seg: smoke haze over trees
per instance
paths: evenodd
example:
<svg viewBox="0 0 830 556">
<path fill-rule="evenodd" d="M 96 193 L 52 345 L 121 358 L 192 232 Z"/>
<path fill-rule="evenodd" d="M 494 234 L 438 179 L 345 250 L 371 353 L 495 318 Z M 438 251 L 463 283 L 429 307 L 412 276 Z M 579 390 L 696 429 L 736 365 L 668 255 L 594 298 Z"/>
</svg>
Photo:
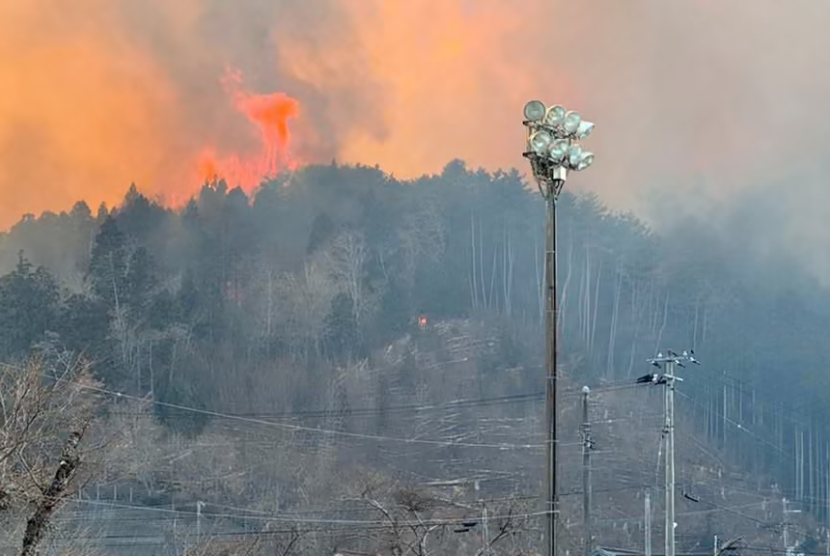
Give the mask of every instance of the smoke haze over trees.
<svg viewBox="0 0 830 556">
<path fill-rule="evenodd" d="M 448 480 L 487 466 L 511 475 L 507 492 L 534 492 L 540 466 L 521 452 L 540 442 L 543 250 L 543 205 L 517 172 L 472 171 L 456 160 L 437 175 L 402 182 L 374 167 L 315 165 L 262 185 L 251 197 L 220 180 L 209 183 L 180 211 L 159 206 L 131 187 L 118 208 L 75 206 L 68 212 L 24 219 L 0 237 L 0 361 L 19 362 L 37 351 L 83 354 L 106 389 L 136 402 L 110 417 L 142 415 L 133 443 L 172 434 L 208 440 L 230 426 L 218 414 L 279 421 L 296 449 L 267 481 L 282 488 L 280 507 L 298 505 L 304 480 L 283 475 L 293 468 L 356 478 L 355 465 L 394 474 L 419 473 Z M 829 437 L 825 434 L 830 383 L 822 364 L 830 349 L 823 340 L 830 326 L 830 296 L 799 268 L 741 248 L 701 222 L 680 223 L 671 235 L 656 235 L 634 216 L 612 213 L 593 195 L 561 197 L 559 251 L 564 373 L 572 386 L 628 383 L 648 370 L 643 361 L 665 347 L 693 348 L 706 365 L 687 370 L 679 402 L 688 430 L 712 454 L 752 477 L 749 488 L 768 496 L 783 492 L 809 509 L 816 520 L 827 520 Z M 453 418 L 418 417 L 410 424 L 394 407 L 441 405 L 462 399 L 514 400 L 483 419 L 475 406 L 460 406 Z M 424 446 L 382 446 L 398 437 L 461 445 L 434 448 L 444 455 L 431 460 Z M 153 486 L 165 472 L 146 461 L 127 476 Z M 217 491 L 214 501 L 249 503 L 263 487 L 250 484 L 234 495 Z M 528 445 L 496 460 L 474 451 L 501 442 Z M 333 453 L 305 426 L 347 435 Z M 659 423 L 631 408 L 639 416 L 643 434 L 659 433 Z M 317 504 L 330 497 L 335 485 L 316 483 Z M 246 431 L 245 451 L 267 440 Z M 205 461 L 204 476 L 214 476 L 223 463 Z M 566 478 L 579 467 L 565 454 Z M 417 318 L 424 315 L 430 323 L 421 331 Z M 636 396 L 617 408 L 636 407 Z M 576 423 L 562 435 L 576 434 Z M 639 463 L 642 453 L 627 454 Z"/>
<path fill-rule="evenodd" d="M 524 0 L 520 8 L 500 0 L 449 0 L 438 2 L 247 0 L 241 7 L 219 0 L 88 0 L 88 9 L 58 11 L 49 0 L 4 3 L 0 10 L 0 74 L 6 101 L 0 108 L 4 128 L 0 137 L 0 228 L 5 229 L 27 212 L 62 211 L 84 198 L 95 212 L 100 202 L 119 203 L 125 185 L 134 179 L 151 199 L 185 200 L 198 191 L 200 180 L 195 177 L 202 148 L 214 148 L 218 155 L 256 155 L 259 149 L 259 130 L 238 111 L 221 83 L 227 67 L 241 71 L 248 89 L 262 94 L 282 92 L 300 101 L 300 115 L 291 122 L 293 152 L 304 162 L 379 163 L 385 171 L 408 178 L 439 172 L 450 156 L 489 170 L 521 166 L 521 105 L 537 95 L 579 110 L 602 130 L 592 140 L 599 163 L 575 187 L 597 192 L 610 207 L 630 208 L 661 227 L 688 213 L 730 219 L 739 201 L 782 226 L 756 226 L 746 239 L 753 248 L 785 248 L 821 278 L 830 281 L 830 261 L 823 246 L 830 235 L 822 211 L 827 202 L 823 150 L 827 133 L 826 102 L 830 86 L 823 59 L 830 40 L 825 28 L 830 4 L 806 0 L 783 3 L 772 0 L 692 0 L 678 5 L 642 0 L 577 4 L 561 0 Z M 551 14 L 569 24 L 550 33 Z M 578 56 L 557 56 L 578 44 Z M 772 197 L 779 208 L 767 213 Z"/>
</svg>

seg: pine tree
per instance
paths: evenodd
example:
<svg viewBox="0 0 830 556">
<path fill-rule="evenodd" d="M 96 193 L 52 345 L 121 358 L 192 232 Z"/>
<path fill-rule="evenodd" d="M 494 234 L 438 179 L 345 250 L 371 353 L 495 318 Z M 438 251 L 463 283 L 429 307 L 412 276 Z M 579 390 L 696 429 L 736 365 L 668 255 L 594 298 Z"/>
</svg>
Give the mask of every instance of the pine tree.
<svg viewBox="0 0 830 556">
<path fill-rule="evenodd" d="M 25 355 L 34 342 L 41 340 L 48 330 L 56 330 L 59 302 L 59 290 L 55 280 L 44 267 L 34 269 L 31 263 L 26 259 L 21 250 L 17 266 L 13 272 L 0 278 L 0 354 L 6 357 L 17 357 Z"/>
</svg>

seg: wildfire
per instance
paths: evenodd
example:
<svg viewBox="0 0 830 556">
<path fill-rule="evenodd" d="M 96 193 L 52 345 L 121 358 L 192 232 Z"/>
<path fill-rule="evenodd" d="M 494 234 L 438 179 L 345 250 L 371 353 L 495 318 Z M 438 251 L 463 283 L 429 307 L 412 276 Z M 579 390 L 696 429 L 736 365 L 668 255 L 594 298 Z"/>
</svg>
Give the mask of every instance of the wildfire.
<svg viewBox="0 0 830 556">
<path fill-rule="evenodd" d="M 679 181 L 694 173 L 718 177 L 706 195 L 723 195 L 780 170 L 758 162 L 787 159 L 786 167 L 811 166 L 822 155 L 788 139 L 795 136 L 818 149 L 828 127 L 819 125 L 830 81 L 815 77 L 829 36 L 821 25 L 830 14 L 830 3 L 815 3 L 810 13 L 773 2 L 763 10 L 747 10 L 738 3 L 696 0 L 677 6 L 658 2 L 602 3 L 602 7 L 558 0 L 466 0 L 389 2 L 382 0 L 306 2 L 220 2 L 213 0 L 83 0 L 84 9 L 57 10 L 54 0 L 4 1 L 0 7 L 0 231 L 27 213 L 64 210 L 83 198 L 91 205 L 117 204 L 134 181 L 142 192 L 171 204 L 186 202 L 204 180 L 220 177 L 251 192 L 266 178 L 311 161 L 375 164 L 403 179 L 439 172 L 451 158 L 462 158 L 472 167 L 529 169 L 521 157 L 522 127 L 516 120 L 526 100 L 537 97 L 578 109 L 602 127 L 593 146 L 603 162 L 573 186 L 597 188 L 608 203 L 626 209 L 652 195 L 634 188 Z M 246 70 L 244 83 L 239 72 L 225 71 L 228 65 Z M 561 25 L 549 33 L 553 11 Z M 693 30 L 706 26 L 706 38 Z"/>
<path fill-rule="evenodd" d="M 239 186 L 249 193 L 258 187 L 265 179 L 272 178 L 281 172 L 294 170 L 300 163 L 291 151 L 289 120 L 299 116 L 300 105 L 299 101 L 283 93 L 255 94 L 244 90 L 240 72 L 228 70 L 222 81 L 231 99 L 233 107 L 258 129 L 259 137 L 259 151 L 248 155 L 234 153 L 223 156 L 218 155 L 215 148 L 209 147 L 202 149 L 198 161 L 199 178 L 203 181 L 211 181 L 217 178 L 223 178 L 232 186 Z"/>
</svg>

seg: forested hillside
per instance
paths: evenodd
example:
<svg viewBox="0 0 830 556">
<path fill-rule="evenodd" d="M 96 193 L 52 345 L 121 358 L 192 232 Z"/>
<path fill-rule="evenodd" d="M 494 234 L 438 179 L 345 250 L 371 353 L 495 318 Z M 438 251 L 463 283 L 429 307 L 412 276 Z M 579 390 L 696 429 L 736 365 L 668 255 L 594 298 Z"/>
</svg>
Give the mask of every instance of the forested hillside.
<svg viewBox="0 0 830 556">
<path fill-rule="evenodd" d="M 371 167 L 312 166 L 261 187 L 252 197 L 219 181 L 204 185 L 196 198 L 180 209 L 165 208 L 130 187 L 121 207 L 92 210 L 81 201 L 68 213 L 27 216 L 0 239 L 0 360 L 14 365 L 35 352 L 51 357 L 83 356 L 106 392 L 121 394 L 122 402 L 107 418 L 130 428 L 149 460 L 118 472 L 168 497 L 194 487 L 160 487 L 176 470 L 156 462 L 172 458 L 153 438 L 235 438 L 249 452 L 276 440 L 257 437 L 254 420 L 282 423 L 294 442 L 266 480 L 241 479 L 235 492 L 215 492 L 215 503 L 263 503 L 264 494 L 280 508 L 320 501 L 338 482 L 336 470 L 361 468 L 361 473 L 420 473 L 425 482 L 476 475 L 482 481 L 502 472 L 511 482 L 497 488 L 523 494 L 538 488 L 539 464 L 524 457 L 542 442 L 536 419 L 541 408 L 543 295 L 543 202 L 516 171 L 492 174 L 470 170 L 456 160 L 440 174 L 405 183 Z M 777 501 L 782 494 L 802 503 L 818 521 L 830 521 L 830 437 L 827 433 L 830 378 L 822 365 L 830 354 L 830 296 L 793 266 L 756 260 L 733 242 L 712 232 L 705 221 L 685 223 L 661 236 L 631 215 L 612 214 L 597 197 L 563 194 L 559 211 L 559 258 L 564 372 L 574 392 L 585 383 L 599 388 L 605 420 L 638 418 L 640 433 L 659 434 L 659 402 L 651 394 L 627 392 L 618 404 L 602 390 L 629 383 L 649 370 L 645 359 L 664 349 L 694 349 L 704 365 L 685 370 L 679 398 L 690 463 L 698 449 L 730 468 L 753 476 L 743 488 Z M 317 499 L 290 470 L 321 466 L 321 436 L 308 429 L 323 429 L 344 443 L 329 468 L 316 470 Z M 658 455 L 626 448 L 628 460 L 647 468 L 626 486 L 643 486 Z M 191 472 L 205 480 L 235 468 L 233 463 L 203 460 Z M 577 439 L 576 413 L 565 418 L 563 436 Z M 622 513 L 638 515 L 642 507 L 620 505 Z M 694 473 L 689 468 L 685 488 L 695 489 Z M 628 423 L 616 435 L 632 434 Z"/>
</svg>

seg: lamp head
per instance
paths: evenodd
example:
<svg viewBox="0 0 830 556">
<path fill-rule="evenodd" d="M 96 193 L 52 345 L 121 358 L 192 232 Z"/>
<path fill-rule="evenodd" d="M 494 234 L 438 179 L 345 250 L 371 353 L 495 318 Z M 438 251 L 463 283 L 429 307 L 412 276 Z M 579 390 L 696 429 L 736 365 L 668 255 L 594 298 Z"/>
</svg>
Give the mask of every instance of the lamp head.
<svg viewBox="0 0 830 556">
<path fill-rule="evenodd" d="M 577 130 L 582 122 L 581 116 L 578 112 L 574 111 L 568 111 L 565 115 L 564 120 L 562 125 L 565 131 L 569 134 L 574 134 Z"/>
<path fill-rule="evenodd" d="M 588 137 L 592 132 L 594 127 L 594 123 L 582 120 L 578 126 L 576 132 L 576 137 L 579 139 L 584 139 Z"/>
<path fill-rule="evenodd" d="M 553 139 L 550 133 L 544 130 L 540 130 L 531 135 L 528 140 L 530 150 L 538 155 L 544 155 L 546 152 Z"/>
<path fill-rule="evenodd" d="M 551 160 L 556 163 L 559 163 L 563 161 L 568 151 L 569 146 L 569 142 L 565 139 L 557 139 L 551 143 L 548 154 Z"/>
<path fill-rule="evenodd" d="M 577 168 L 582 157 L 583 151 L 582 147 L 577 144 L 572 144 L 568 149 L 568 162 L 571 168 Z"/>
<path fill-rule="evenodd" d="M 548 108 L 545 115 L 544 119 L 544 123 L 551 126 L 557 126 L 563 123 L 565 118 L 566 112 L 564 107 L 560 105 L 555 105 Z"/>
<path fill-rule="evenodd" d="M 594 154 L 587 151 L 583 151 L 576 166 L 572 168 L 577 171 L 581 171 L 586 169 L 592 165 L 594 160 Z"/>
<path fill-rule="evenodd" d="M 524 119 L 531 122 L 539 122 L 543 120 L 547 111 L 545 105 L 541 101 L 535 100 L 530 100 L 524 107 Z"/>
</svg>

